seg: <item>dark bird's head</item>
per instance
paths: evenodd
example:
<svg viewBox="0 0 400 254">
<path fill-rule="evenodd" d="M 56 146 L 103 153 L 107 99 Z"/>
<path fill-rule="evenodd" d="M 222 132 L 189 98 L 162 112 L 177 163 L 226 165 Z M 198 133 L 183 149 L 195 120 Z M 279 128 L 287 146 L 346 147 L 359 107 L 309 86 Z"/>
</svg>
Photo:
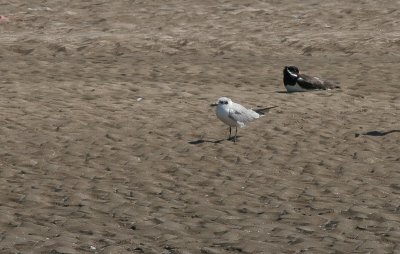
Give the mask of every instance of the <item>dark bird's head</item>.
<svg viewBox="0 0 400 254">
<path fill-rule="evenodd" d="M 299 73 L 299 69 L 295 66 L 285 66 L 284 71 L 283 71 L 285 76 L 285 74 L 287 74 L 294 78 L 297 78 Z"/>
<path fill-rule="evenodd" d="M 296 82 L 298 78 L 299 74 L 299 69 L 295 66 L 285 66 L 283 72 L 284 80 L 284 84 L 287 85 L 295 85 Z"/>
</svg>

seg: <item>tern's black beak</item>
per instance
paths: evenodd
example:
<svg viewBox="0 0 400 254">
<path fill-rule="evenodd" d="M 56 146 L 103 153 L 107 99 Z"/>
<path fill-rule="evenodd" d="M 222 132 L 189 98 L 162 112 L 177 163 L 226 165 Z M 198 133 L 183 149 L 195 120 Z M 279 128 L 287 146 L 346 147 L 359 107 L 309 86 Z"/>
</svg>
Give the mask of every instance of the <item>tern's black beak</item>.
<svg viewBox="0 0 400 254">
<path fill-rule="evenodd" d="M 214 104 L 210 104 L 210 106 L 214 107 L 218 105 L 217 103 L 212 103 Z"/>
</svg>

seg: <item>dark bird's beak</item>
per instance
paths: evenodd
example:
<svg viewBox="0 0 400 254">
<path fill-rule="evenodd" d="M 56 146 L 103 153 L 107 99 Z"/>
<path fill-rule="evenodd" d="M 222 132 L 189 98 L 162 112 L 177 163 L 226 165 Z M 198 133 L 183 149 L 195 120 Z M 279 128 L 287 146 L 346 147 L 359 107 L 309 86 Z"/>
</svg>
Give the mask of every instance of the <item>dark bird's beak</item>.
<svg viewBox="0 0 400 254">
<path fill-rule="evenodd" d="M 214 104 L 210 104 L 210 106 L 214 107 L 218 105 L 217 103 L 212 103 Z"/>
</svg>

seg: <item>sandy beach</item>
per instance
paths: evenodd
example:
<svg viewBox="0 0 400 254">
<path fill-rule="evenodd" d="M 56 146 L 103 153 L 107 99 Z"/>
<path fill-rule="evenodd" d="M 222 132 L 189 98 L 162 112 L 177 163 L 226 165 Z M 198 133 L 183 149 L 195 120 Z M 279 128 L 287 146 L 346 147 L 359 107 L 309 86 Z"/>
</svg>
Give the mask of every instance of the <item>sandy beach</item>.
<svg viewBox="0 0 400 254">
<path fill-rule="evenodd" d="M 147 0 L 28 1 L 12 0 L 0 5 L 0 86 L 0 253 L 149 253 L 178 254 L 259 253 L 400 253 L 400 83 L 400 1 L 345 0 L 337 1 L 170 0 Z M 246 107 L 279 106 L 239 131 L 238 143 L 226 140 L 229 128 L 215 117 L 215 108 L 208 106 L 222 96 L 227 96 Z M 302 72 L 340 83 L 339 90 L 287 94 L 283 85 L 281 72 L 286 65 L 297 65 Z"/>
</svg>

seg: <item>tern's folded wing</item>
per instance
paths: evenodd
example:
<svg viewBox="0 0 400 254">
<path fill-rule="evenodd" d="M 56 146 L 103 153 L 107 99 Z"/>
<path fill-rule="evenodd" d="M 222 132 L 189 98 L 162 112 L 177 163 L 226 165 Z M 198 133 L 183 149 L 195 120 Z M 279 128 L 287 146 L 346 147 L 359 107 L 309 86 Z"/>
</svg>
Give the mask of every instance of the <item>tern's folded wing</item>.
<svg viewBox="0 0 400 254">
<path fill-rule="evenodd" d="M 245 124 L 248 122 L 252 121 L 257 118 L 259 118 L 259 114 L 252 110 L 244 108 L 243 106 L 239 105 L 235 107 L 232 107 L 229 111 L 229 118 L 230 118 L 235 121 L 244 125 Z"/>
</svg>

